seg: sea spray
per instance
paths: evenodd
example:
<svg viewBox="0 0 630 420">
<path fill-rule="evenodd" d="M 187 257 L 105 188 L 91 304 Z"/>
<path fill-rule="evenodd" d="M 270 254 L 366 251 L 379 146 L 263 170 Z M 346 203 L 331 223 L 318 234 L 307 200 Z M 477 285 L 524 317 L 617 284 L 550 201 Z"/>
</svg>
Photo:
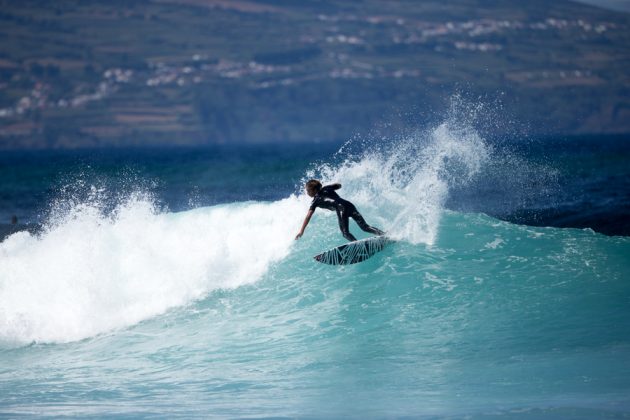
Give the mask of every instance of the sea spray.
<svg viewBox="0 0 630 420">
<path fill-rule="evenodd" d="M 272 264 L 288 254 L 297 223 L 287 223 L 287 216 L 297 214 L 303 205 L 295 196 L 272 203 L 238 203 L 175 213 L 162 212 L 156 209 L 155 203 L 140 193 L 120 203 L 110 214 L 104 214 L 97 200 L 73 205 L 63 214 L 57 213 L 39 237 L 26 232 L 15 233 L 0 244 L 0 341 L 5 343 L 64 342 L 77 340 L 132 325 L 178 306 L 185 305 L 216 289 L 237 287 L 258 280 Z"/>
<path fill-rule="evenodd" d="M 306 177 L 321 177 L 325 183 L 340 182 L 344 185 L 343 194 L 356 203 L 366 216 L 376 217 L 391 237 L 413 243 L 434 244 L 437 235 L 441 216 L 451 188 L 460 188 L 473 180 L 489 159 L 492 150 L 473 128 L 454 119 L 443 123 L 431 130 L 393 141 L 386 145 L 381 144 L 366 150 L 360 156 L 350 156 L 337 165 L 323 164 L 309 171 Z"/>
</svg>

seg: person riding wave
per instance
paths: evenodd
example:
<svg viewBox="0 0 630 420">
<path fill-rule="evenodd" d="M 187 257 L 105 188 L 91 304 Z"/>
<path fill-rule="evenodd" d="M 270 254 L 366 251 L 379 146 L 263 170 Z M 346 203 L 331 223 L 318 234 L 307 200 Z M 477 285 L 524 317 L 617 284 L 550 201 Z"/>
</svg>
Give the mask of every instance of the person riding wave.
<svg viewBox="0 0 630 420">
<path fill-rule="evenodd" d="M 308 195 L 313 199 L 300 231 L 295 238 L 297 240 L 302 236 L 316 208 L 321 208 L 333 211 L 336 211 L 340 229 L 344 237 L 350 241 L 356 241 L 356 238 L 349 232 L 349 218 L 352 218 L 363 231 L 379 235 L 384 235 L 384 232 L 377 228 L 368 225 L 353 203 L 342 198 L 335 192 L 341 188 L 341 184 L 337 183 L 325 186 L 322 186 L 320 181 L 313 179 L 305 183 L 305 188 Z"/>
</svg>

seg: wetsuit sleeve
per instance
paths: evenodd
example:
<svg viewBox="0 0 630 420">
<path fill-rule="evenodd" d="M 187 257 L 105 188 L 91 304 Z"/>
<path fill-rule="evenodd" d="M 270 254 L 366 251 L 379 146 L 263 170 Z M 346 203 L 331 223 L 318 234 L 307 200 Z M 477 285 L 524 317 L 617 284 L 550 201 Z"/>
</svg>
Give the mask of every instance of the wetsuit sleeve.
<svg viewBox="0 0 630 420">
<path fill-rule="evenodd" d="M 339 183 L 334 183 L 336 184 L 332 184 L 325 187 L 323 188 L 327 188 L 333 190 L 337 190 L 341 188 L 341 184 Z"/>
<path fill-rule="evenodd" d="M 320 200 L 319 196 L 318 198 L 317 196 L 312 202 L 309 208 L 309 210 L 314 211 L 319 204 Z"/>
</svg>

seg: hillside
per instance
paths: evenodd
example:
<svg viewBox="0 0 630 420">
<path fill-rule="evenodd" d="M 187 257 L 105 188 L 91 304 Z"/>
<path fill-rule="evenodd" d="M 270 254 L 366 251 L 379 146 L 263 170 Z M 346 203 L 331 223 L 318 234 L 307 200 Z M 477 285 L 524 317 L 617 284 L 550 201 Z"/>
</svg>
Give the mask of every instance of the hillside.
<svg viewBox="0 0 630 420">
<path fill-rule="evenodd" d="M 397 1 L 184 0 L 82 1 L 0 1 L 0 149 L 204 144 L 208 143 L 341 140 L 384 126 L 396 132 L 420 125 L 443 113 L 453 92 L 499 102 L 506 119 L 517 119 L 519 128 L 531 134 L 630 133 L 630 16 L 564 0 L 519 2 L 503 0 Z M 506 128 L 498 123 L 494 129 L 499 133 Z"/>
</svg>

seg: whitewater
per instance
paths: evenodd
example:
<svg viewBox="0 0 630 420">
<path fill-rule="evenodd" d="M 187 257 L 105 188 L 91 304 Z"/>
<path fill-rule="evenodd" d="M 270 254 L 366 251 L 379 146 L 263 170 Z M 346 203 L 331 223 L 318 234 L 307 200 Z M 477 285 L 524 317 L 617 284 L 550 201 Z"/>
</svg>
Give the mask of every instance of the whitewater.
<svg viewBox="0 0 630 420">
<path fill-rule="evenodd" d="M 273 201 L 243 200 L 173 212 L 161 206 L 150 192 L 139 189 L 105 204 L 112 192 L 98 185 L 85 185 L 88 194 L 64 196 L 50 202 L 50 214 L 41 232 L 16 232 L 0 242 L 0 415 L 9 417 L 50 415 L 163 417 L 384 417 L 479 416 L 587 418 L 630 414 L 630 285 L 630 241 L 627 237 L 602 235 L 591 230 L 525 226 L 502 221 L 482 213 L 448 210 L 446 205 L 453 192 L 467 189 L 505 157 L 468 126 L 447 122 L 432 129 L 382 145 L 357 150 L 347 145 L 325 162 L 313 162 L 296 182 L 295 193 Z M 314 262 L 312 256 L 343 241 L 333 212 L 317 211 L 302 240 L 294 240 L 310 201 L 299 186 L 312 177 L 342 184 L 341 195 L 355 203 L 369 223 L 384 229 L 396 242 L 368 261 L 349 267 L 331 267 Z M 351 231 L 359 237 L 366 236 L 351 222 Z"/>
</svg>

